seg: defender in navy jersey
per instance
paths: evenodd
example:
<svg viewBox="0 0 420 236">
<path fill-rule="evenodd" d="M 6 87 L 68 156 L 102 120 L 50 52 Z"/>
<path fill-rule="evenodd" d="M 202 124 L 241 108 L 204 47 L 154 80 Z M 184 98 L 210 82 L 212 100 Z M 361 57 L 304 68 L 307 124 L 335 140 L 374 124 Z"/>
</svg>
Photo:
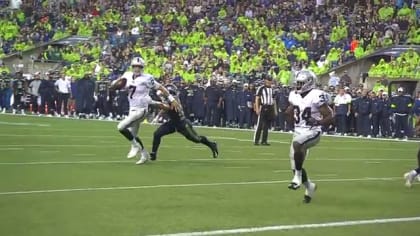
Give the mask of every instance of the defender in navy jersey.
<svg viewBox="0 0 420 236">
<path fill-rule="evenodd" d="M 187 139 L 195 143 L 201 143 L 205 145 L 210 148 L 213 154 L 213 158 L 218 158 L 218 148 L 216 142 L 209 141 L 207 137 L 198 135 L 194 129 L 190 121 L 186 118 L 182 109 L 175 110 L 168 105 L 169 101 L 165 98 L 161 98 L 162 102 L 159 106 L 162 109 L 158 116 L 162 115 L 165 112 L 169 120 L 164 123 L 154 132 L 152 152 L 150 154 L 150 160 L 156 160 L 157 154 L 158 149 L 161 142 L 161 137 L 177 132 L 183 135 Z M 177 95 L 177 89 L 175 85 L 169 84 L 166 87 L 170 94 L 177 100 L 179 99 Z"/>
</svg>

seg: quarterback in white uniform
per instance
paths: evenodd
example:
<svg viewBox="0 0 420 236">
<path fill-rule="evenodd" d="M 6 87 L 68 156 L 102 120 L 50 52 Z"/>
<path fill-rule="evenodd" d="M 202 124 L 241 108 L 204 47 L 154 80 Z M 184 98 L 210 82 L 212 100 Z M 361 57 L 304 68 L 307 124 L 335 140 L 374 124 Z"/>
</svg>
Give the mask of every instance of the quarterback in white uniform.
<svg viewBox="0 0 420 236">
<path fill-rule="evenodd" d="M 126 157 L 130 159 L 136 157 L 139 152 L 141 152 L 141 159 L 135 164 L 142 164 L 149 160 L 149 156 L 141 140 L 137 136 L 140 124 L 146 117 L 148 110 L 148 105 L 156 103 L 149 95 L 150 90 L 160 90 L 165 97 L 170 101 L 172 106 L 176 109 L 179 105 L 172 95 L 170 95 L 166 88 L 154 80 L 153 76 L 142 72 L 145 64 L 144 59 L 137 57 L 132 60 L 131 65 L 133 69 L 133 72 L 125 72 L 122 77 L 112 83 L 111 89 L 116 89 L 119 84 L 121 85 L 122 80 L 126 81 L 123 88 L 128 89 L 129 111 L 128 116 L 118 124 L 118 131 L 131 142 L 131 149 Z"/>
<path fill-rule="evenodd" d="M 295 125 L 294 133 L 290 149 L 291 167 L 294 173 L 293 181 L 288 185 L 289 189 L 297 190 L 303 183 L 306 189 L 304 199 L 304 203 L 310 203 L 316 188 L 316 184 L 310 181 L 307 173 L 303 167 L 303 163 L 308 152 L 308 149 L 314 146 L 319 142 L 322 131 L 322 126 L 329 126 L 333 120 L 333 113 L 328 104 L 328 98 L 326 93 L 320 90 L 315 88 L 317 76 L 312 72 L 308 70 L 302 70 L 297 73 L 295 79 L 296 85 L 296 89 L 290 92 L 289 97 L 289 102 L 290 104 L 286 112 L 288 115 L 289 120 L 294 121 Z"/>
</svg>

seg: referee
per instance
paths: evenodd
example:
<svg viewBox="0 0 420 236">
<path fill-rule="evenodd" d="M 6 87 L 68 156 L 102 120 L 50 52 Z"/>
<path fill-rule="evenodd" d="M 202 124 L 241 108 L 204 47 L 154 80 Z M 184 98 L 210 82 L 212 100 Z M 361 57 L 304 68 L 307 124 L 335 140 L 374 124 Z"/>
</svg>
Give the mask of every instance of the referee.
<svg viewBox="0 0 420 236">
<path fill-rule="evenodd" d="M 267 145 L 265 146 L 271 145 L 267 142 L 268 134 L 268 130 L 274 117 L 275 113 L 275 103 L 273 91 L 272 86 L 272 78 L 266 74 L 264 77 L 264 85 L 260 86 L 256 92 L 255 105 L 255 109 L 257 116 L 258 114 L 257 127 L 254 136 L 254 145 L 259 145 L 260 138 L 262 130 L 262 136 L 261 145 Z"/>
</svg>

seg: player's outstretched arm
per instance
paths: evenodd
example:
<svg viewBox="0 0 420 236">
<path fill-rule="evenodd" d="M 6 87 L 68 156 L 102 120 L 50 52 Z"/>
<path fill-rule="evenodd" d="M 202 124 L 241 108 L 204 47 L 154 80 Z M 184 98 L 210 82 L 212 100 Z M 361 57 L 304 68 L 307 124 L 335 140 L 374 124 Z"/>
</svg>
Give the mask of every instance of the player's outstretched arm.
<svg viewBox="0 0 420 236">
<path fill-rule="evenodd" d="M 178 102 L 169 92 L 163 85 L 159 84 L 157 89 L 162 92 L 162 95 L 170 101 L 171 105 L 171 109 L 173 109 L 177 111 L 179 111 L 181 108 L 180 104 Z"/>
</svg>

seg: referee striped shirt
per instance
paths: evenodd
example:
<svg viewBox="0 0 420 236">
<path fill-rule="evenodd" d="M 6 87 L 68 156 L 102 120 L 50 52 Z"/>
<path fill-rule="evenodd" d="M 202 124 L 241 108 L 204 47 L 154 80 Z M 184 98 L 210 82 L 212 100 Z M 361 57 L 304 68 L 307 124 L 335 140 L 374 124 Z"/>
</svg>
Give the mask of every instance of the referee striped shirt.
<svg viewBox="0 0 420 236">
<path fill-rule="evenodd" d="M 259 96 L 261 101 L 261 105 L 265 106 L 266 105 L 274 105 L 273 93 L 273 89 L 271 87 L 267 87 L 265 85 L 258 87 L 258 88 L 256 92 L 256 96 Z"/>
</svg>

